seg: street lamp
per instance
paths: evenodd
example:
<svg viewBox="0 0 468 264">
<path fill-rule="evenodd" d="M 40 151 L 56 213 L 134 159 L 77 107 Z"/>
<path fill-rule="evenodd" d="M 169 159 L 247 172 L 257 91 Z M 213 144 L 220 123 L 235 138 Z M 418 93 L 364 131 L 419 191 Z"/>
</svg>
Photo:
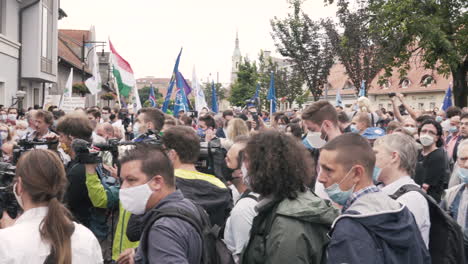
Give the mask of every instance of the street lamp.
<svg viewBox="0 0 468 264">
<path fill-rule="evenodd" d="M 82 68 L 82 80 L 84 83 L 85 79 L 85 70 L 86 60 L 89 56 L 89 54 L 94 48 L 98 47 L 102 47 L 102 55 L 100 56 L 104 56 L 104 47 L 106 46 L 106 42 L 104 41 L 89 41 L 85 40 L 85 35 L 83 35 L 82 44 L 81 56 Z M 100 44 L 98 45 L 94 45 L 88 52 L 85 57 L 85 45 L 88 44 Z"/>
<path fill-rule="evenodd" d="M 26 95 L 26 92 L 24 91 L 18 90 L 16 93 L 16 97 L 12 97 L 12 103 L 11 107 L 12 107 L 17 104 L 18 104 L 23 100 Z"/>
</svg>

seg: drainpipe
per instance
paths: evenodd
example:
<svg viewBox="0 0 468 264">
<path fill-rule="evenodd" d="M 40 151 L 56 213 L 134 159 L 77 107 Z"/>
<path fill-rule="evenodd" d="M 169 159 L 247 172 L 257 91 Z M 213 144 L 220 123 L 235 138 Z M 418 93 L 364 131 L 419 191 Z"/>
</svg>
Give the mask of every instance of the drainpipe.
<svg viewBox="0 0 468 264">
<path fill-rule="evenodd" d="M 23 20 L 23 14 L 26 10 L 40 2 L 41 2 L 41 0 L 37 0 L 19 9 L 19 20 L 18 41 L 20 44 L 18 58 L 18 84 L 17 91 L 21 90 L 22 70 L 22 49 L 23 45 L 22 36 L 23 30 L 22 32 Z"/>
</svg>

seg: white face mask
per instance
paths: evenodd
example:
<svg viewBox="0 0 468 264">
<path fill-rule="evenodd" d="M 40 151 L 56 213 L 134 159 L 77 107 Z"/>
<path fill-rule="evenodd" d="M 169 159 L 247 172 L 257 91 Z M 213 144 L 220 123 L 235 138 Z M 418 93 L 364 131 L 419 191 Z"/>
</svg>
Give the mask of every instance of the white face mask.
<svg viewBox="0 0 468 264">
<path fill-rule="evenodd" d="M 413 135 L 414 134 L 418 131 L 417 130 L 415 127 L 405 127 L 403 128 L 409 132 L 409 133 Z"/>
<path fill-rule="evenodd" d="M 248 171 L 244 163 L 242 163 L 241 170 L 243 179 L 243 183 L 249 188 L 250 188 L 250 178 L 248 174 Z"/>
<path fill-rule="evenodd" d="M 18 203 L 21 208 L 24 208 L 22 198 L 17 194 L 16 189 L 17 184 L 16 182 L 13 186 L 13 193 Z"/>
<path fill-rule="evenodd" d="M 141 215 L 145 213 L 146 209 L 147 202 L 151 196 L 153 192 L 147 183 L 142 185 L 123 189 L 120 189 L 119 196 L 121 202 L 124 209 L 136 215 Z"/>
<path fill-rule="evenodd" d="M 318 149 L 322 148 L 327 142 L 325 141 L 327 140 L 322 139 L 322 131 L 324 122 L 323 124 L 323 121 L 319 131 L 317 132 L 313 132 L 309 131 L 307 136 L 307 140 L 312 147 Z"/>
<path fill-rule="evenodd" d="M 16 130 L 16 135 L 17 133 L 18 137 L 22 138 L 25 134 L 26 136 L 26 130 Z"/>
<path fill-rule="evenodd" d="M 427 134 L 423 134 L 425 135 L 421 135 L 419 139 L 422 145 L 426 147 L 431 146 L 434 142 L 434 138 L 431 136 Z"/>
<path fill-rule="evenodd" d="M 9 114 L 8 116 L 8 120 L 12 121 L 16 121 L 17 120 L 17 116 L 14 114 Z"/>
<path fill-rule="evenodd" d="M 0 132 L 0 136 L 2 140 L 6 140 L 8 137 L 8 132 Z"/>
</svg>

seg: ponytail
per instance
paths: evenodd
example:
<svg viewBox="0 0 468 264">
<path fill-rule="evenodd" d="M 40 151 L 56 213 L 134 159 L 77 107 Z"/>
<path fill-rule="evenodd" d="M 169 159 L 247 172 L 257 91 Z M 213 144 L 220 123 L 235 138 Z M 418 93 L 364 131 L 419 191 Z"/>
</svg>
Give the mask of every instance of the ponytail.
<svg viewBox="0 0 468 264">
<path fill-rule="evenodd" d="M 74 231 L 74 225 L 71 220 L 71 214 L 58 199 L 55 197 L 50 200 L 48 208 L 48 212 L 41 225 L 40 230 L 41 237 L 51 245 L 51 252 L 49 258 L 52 261 L 49 263 L 66 264 L 71 264 L 72 262 L 71 237 Z"/>
</svg>

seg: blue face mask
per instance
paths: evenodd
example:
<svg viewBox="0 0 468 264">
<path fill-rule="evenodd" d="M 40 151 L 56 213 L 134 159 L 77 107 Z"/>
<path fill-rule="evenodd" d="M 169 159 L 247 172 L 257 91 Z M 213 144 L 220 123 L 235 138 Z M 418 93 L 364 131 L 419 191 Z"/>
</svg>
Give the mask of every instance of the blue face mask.
<svg viewBox="0 0 468 264">
<path fill-rule="evenodd" d="M 458 176 L 463 183 L 468 184 L 468 169 L 464 168 L 459 168 L 458 171 Z"/>
<path fill-rule="evenodd" d="M 377 182 L 382 170 L 383 169 L 376 167 L 378 166 L 375 166 L 373 172 L 373 177 L 372 175 L 374 182 Z"/>
<path fill-rule="evenodd" d="M 361 131 L 358 130 L 356 125 L 354 124 L 352 124 L 350 128 L 352 133 L 358 133 Z"/>
<path fill-rule="evenodd" d="M 206 137 L 205 136 L 205 132 L 206 130 L 201 129 L 203 128 L 198 128 L 197 131 L 197 135 L 202 138 Z"/>
<path fill-rule="evenodd" d="M 335 183 L 330 186 L 331 187 L 325 188 L 325 192 L 327 193 L 331 200 L 340 205 L 343 206 L 345 205 L 351 195 L 354 191 L 355 185 L 353 185 L 353 187 L 346 191 L 341 190 L 339 186 L 349 175 L 349 174 L 353 168 L 351 168 L 347 175 L 339 182 L 341 183 Z"/>
<path fill-rule="evenodd" d="M 441 123 L 443 120 L 444 119 L 440 116 L 436 116 L 435 120 L 437 121 L 435 122 Z"/>
<path fill-rule="evenodd" d="M 449 128 L 449 132 L 452 133 L 457 133 L 458 131 L 458 127 L 454 126 L 452 126 Z"/>
</svg>

